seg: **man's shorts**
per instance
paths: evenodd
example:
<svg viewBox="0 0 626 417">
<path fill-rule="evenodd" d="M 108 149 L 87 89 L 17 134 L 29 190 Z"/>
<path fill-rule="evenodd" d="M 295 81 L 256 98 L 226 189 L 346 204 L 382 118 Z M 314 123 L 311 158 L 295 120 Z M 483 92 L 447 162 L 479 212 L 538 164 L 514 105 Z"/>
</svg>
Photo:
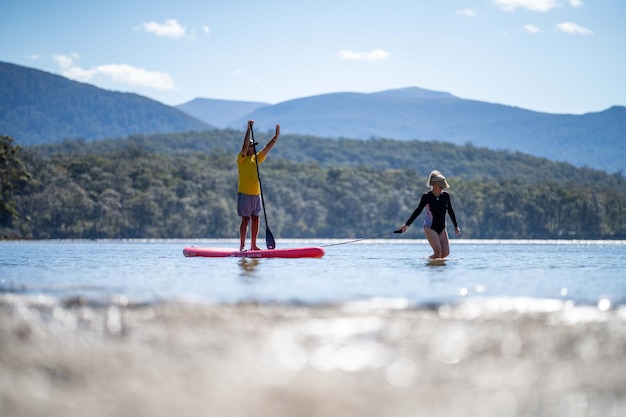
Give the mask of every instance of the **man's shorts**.
<svg viewBox="0 0 626 417">
<path fill-rule="evenodd" d="M 244 217 L 259 216 L 261 212 L 261 200 L 260 195 L 249 195 L 241 193 L 238 193 L 238 215 Z"/>
</svg>

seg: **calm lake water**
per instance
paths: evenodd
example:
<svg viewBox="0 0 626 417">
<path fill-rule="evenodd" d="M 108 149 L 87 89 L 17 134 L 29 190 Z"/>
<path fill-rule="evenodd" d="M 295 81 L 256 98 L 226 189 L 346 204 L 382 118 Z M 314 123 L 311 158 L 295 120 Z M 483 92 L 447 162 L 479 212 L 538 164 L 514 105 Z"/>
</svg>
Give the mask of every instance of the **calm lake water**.
<svg viewBox="0 0 626 417">
<path fill-rule="evenodd" d="M 520 297 L 570 300 L 578 304 L 618 306 L 626 303 L 626 241 L 495 241 L 453 240 L 451 258 L 443 265 L 431 265 L 426 258 L 430 251 L 425 240 L 394 240 L 390 239 L 353 242 L 318 240 L 278 240 L 279 247 L 324 246 L 327 254 L 321 259 L 288 259 L 184 258 L 182 248 L 189 245 L 208 247 L 236 247 L 236 240 L 141 240 L 0 242 L 0 293 L 39 294 L 62 298 L 81 296 L 96 303 L 124 299 L 134 303 L 150 303 L 166 301 L 182 301 L 228 303 L 244 301 L 319 304 L 379 298 L 402 300 L 410 305 L 437 305 L 457 302 L 470 297 Z"/>
<path fill-rule="evenodd" d="M 151 303 L 167 301 L 226 303 L 245 301 L 308 304 L 338 303 L 357 300 L 388 299 L 415 306 L 428 306 L 459 302 L 469 298 L 504 297 L 569 300 L 578 305 L 597 305 L 605 309 L 626 304 L 626 241 L 500 241 L 452 240 L 450 259 L 443 265 L 429 265 L 426 258 L 431 252 L 425 240 L 367 240 L 345 244 L 340 240 L 279 240 L 278 247 L 325 246 L 326 254 L 322 259 L 289 259 L 185 258 L 181 250 L 188 245 L 207 247 L 237 247 L 237 240 L 140 240 L 0 242 L 0 292 L 28 295 L 44 295 L 57 298 L 80 297 L 95 303 L 127 301 L 133 303 Z"/>
</svg>

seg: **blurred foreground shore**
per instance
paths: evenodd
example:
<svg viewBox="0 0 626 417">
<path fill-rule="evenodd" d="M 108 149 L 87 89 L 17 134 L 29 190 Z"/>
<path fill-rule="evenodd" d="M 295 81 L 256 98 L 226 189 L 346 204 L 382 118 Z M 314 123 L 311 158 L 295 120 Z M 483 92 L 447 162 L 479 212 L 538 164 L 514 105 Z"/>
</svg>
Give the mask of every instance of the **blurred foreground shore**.
<svg viewBox="0 0 626 417">
<path fill-rule="evenodd" d="M 81 299 L 61 300 L 8 294 L 0 295 L 0 416 L 25 416 L 134 416 L 298 417 L 303 416 L 373 417 L 468 416 L 589 416 L 616 417 L 626 415 L 626 309 L 578 307 L 555 300 L 500 299 L 477 299 L 455 306 L 412 309 L 399 300 L 356 302 L 337 306 L 239 305 L 207 305 L 184 303 L 129 305 L 123 298 L 106 305 L 93 305 Z"/>
</svg>

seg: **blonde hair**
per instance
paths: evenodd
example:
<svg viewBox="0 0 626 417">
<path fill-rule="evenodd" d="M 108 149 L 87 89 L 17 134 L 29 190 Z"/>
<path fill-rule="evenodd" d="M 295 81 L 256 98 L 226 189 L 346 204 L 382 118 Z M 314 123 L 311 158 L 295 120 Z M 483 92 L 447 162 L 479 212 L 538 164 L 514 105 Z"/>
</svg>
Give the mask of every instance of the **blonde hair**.
<svg viewBox="0 0 626 417">
<path fill-rule="evenodd" d="M 443 177 L 443 176 L 438 170 L 434 170 L 429 174 L 428 179 L 426 185 L 430 187 L 431 185 L 432 187 L 432 177 L 434 176 Z"/>
<path fill-rule="evenodd" d="M 439 171 L 435 170 L 432 170 L 428 178 L 427 185 L 428 186 L 432 188 L 434 182 L 435 183 L 440 184 L 441 188 L 444 189 L 449 188 L 449 185 L 445 177 Z"/>
</svg>

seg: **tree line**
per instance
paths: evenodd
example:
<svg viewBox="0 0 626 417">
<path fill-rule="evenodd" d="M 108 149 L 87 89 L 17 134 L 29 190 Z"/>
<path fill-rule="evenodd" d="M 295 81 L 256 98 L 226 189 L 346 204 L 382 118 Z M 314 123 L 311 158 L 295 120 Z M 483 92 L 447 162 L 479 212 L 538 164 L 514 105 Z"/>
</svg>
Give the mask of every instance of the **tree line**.
<svg viewBox="0 0 626 417">
<path fill-rule="evenodd" d="M 626 239 L 626 190 L 623 177 L 516 154 L 434 143 L 409 143 L 415 147 L 443 152 L 444 167 L 419 162 L 420 171 L 403 160 L 414 161 L 419 157 L 406 150 L 407 142 L 381 141 L 358 141 L 358 148 L 350 141 L 316 139 L 316 154 L 304 152 L 303 147 L 312 140 L 305 137 L 282 138 L 261 168 L 267 217 L 276 238 L 357 238 L 390 232 L 404 223 L 418 203 L 421 194 L 426 191 L 425 178 L 430 169 L 439 168 L 449 179 L 453 205 L 465 238 Z M 88 143 L 74 141 L 51 147 L 19 148 L 19 161 L 29 176 L 3 200 L 11 199 L 17 215 L 4 216 L 0 229 L 2 238 L 52 239 L 75 238 L 232 238 L 238 235 L 239 220 L 236 209 L 237 175 L 235 156 L 243 134 L 239 132 L 220 131 L 220 137 L 233 136 L 226 146 L 211 146 L 216 141 L 198 133 L 134 138 Z M 367 165 L 357 157 L 362 156 L 379 162 Z M 403 236 L 422 238 L 422 233 L 413 231 Z M 196 143 L 197 147 L 183 146 L 185 142 Z M 197 142 L 189 138 L 195 135 L 202 139 Z"/>
</svg>

